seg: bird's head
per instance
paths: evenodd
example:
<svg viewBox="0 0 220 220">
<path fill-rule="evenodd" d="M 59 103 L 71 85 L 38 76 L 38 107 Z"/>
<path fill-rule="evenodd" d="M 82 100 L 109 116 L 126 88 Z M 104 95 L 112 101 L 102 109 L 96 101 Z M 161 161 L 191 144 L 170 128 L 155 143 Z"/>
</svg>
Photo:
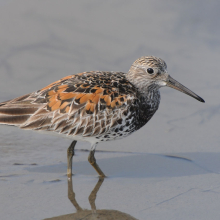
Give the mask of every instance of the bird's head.
<svg viewBox="0 0 220 220">
<path fill-rule="evenodd" d="M 162 59 L 152 56 L 145 56 L 136 60 L 132 65 L 127 75 L 128 80 L 134 85 L 138 88 L 141 93 L 149 93 L 150 91 L 154 91 L 159 89 L 161 87 L 167 86 L 173 88 L 186 94 L 196 99 L 201 102 L 205 102 L 203 99 L 171 77 L 167 72 L 167 67 L 166 63 Z"/>
</svg>

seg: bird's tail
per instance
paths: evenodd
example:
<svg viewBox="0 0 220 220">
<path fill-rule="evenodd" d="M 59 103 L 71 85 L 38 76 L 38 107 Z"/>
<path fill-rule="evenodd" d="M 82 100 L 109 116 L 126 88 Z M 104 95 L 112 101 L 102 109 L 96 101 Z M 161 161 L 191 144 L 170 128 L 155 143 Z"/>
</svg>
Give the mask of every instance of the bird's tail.
<svg viewBox="0 0 220 220">
<path fill-rule="evenodd" d="M 31 94 L 28 94 L 23 96 L 4 102 L 0 103 L 0 124 L 2 124 L 18 126 L 22 125 L 23 123 L 29 119 L 32 114 L 38 110 L 38 106 L 36 105 L 31 104 L 29 100 L 28 99 L 30 95 Z"/>
</svg>

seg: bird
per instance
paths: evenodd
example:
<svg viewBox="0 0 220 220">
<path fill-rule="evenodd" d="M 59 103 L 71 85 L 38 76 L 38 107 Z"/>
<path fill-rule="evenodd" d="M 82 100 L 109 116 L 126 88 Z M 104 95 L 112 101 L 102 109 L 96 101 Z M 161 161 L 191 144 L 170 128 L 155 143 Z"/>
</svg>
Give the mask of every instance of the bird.
<svg viewBox="0 0 220 220">
<path fill-rule="evenodd" d="M 168 74 L 166 62 L 160 58 L 153 56 L 142 56 L 133 63 L 127 73 L 111 71 L 91 71 L 74 74 L 65 77 L 41 89 L 14 99 L 0 103 L 0 124 L 11 125 L 16 126 L 22 129 L 56 133 L 65 137 L 72 138 L 72 142 L 67 151 L 67 177 L 72 176 L 72 159 L 74 155 L 74 151 L 77 141 L 88 141 L 91 145 L 91 149 L 88 158 L 89 162 L 101 177 L 106 176 L 97 163 L 95 156 L 95 150 L 98 143 L 105 141 L 117 140 L 126 137 L 144 126 L 152 117 L 158 109 L 160 102 L 160 88 L 165 86 L 170 87 L 186 94 L 201 102 L 206 102 L 202 98 L 184 86 L 174 79 Z"/>
</svg>

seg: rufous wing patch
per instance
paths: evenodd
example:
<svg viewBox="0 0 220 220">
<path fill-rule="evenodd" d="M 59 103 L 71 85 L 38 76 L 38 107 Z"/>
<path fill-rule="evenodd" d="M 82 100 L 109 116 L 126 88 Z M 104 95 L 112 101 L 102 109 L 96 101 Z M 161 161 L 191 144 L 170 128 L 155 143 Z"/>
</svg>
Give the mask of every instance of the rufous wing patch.
<svg viewBox="0 0 220 220">
<path fill-rule="evenodd" d="M 78 93 L 75 99 L 77 103 L 78 102 L 80 105 L 80 99 L 87 94 L 81 93 L 79 95 Z"/>
<path fill-rule="evenodd" d="M 107 106 L 109 106 L 111 103 L 111 97 L 109 95 L 105 95 L 104 101 L 105 101 Z"/>
<path fill-rule="evenodd" d="M 88 100 L 92 100 L 90 99 L 94 97 L 94 94 L 85 94 L 85 95 L 81 97 L 79 102 L 81 103 L 79 104 L 82 104 L 88 101 Z"/>
<path fill-rule="evenodd" d="M 65 109 L 65 112 L 68 113 L 69 113 L 70 107 L 68 105 Z"/>
<path fill-rule="evenodd" d="M 58 81 L 49 85 L 48 87 L 44 87 L 49 90 L 46 97 L 48 102 L 47 106 L 47 110 L 52 111 L 60 110 L 58 112 L 62 114 L 68 113 L 72 115 L 80 112 L 81 115 L 88 114 L 94 114 L 98 109 L 102 112 L 108 110 L 108 115 L 110 111 L 119 108 L 126 102 L 127 98 L 125 94 L 120 94 L 119 87 L 118 89 L 119 82 L 115 81 L 114 82 L 109 78 L 104 75 L 99 77 L 99 75 L 95 75 L 91 72 L 86 73 L 81 73 L 76 75 L 72 75 L 65 77 Z M 68 80 L 75 77 L 77 80 Z M 94 82 L 98 84 L 94 85 Z"/>
<path fill-rule="evenodd" d="M 64 109 L 68 104 L 69 106 L 69 102 L 63 102 L 63 103 L 60 107 L 60 109 Z"/>
<path fill-rule="evenodd" d="M 49 101 L 48 105 L 50 108 L 54 105 L 55 105 L 57 101 L 55 97 L 52 97 Z"/>
<path fill-rule="evenodd" d="M 61 101 L 60 100 L 56 102 L 51 108 L 52 111 L 59 109 L 61 104 Z"/>
<path fill-rule="evenodd" d="M 72 99 L 78 95 L 75 93 L 61 93 L 60 92 L 59 97 L 61 100 L 65 100 Z"/>
<path fill-rule="evenodd" d="M 92 100 L 90 101 L 96 104 L 98 104 L 100 99 L 100 95 L 98 94 L 96 94 L 93 98 L 89 99 Z"/>
<path fill-rule="evenodd" d="M 48 96 L 52 96 L 56 94 L 57 93 L 53 90 L 52 90 L 48 92 Z"/>
<path fill-rule="evenodd" d="M 95 104 L 90 101 L 88 102 L 87 103 L 85 109 L 86 107 L 86 113 L 89 114 L 93 114 L 95 109 L 96 104 Z"/>
<path fill-rule="evenodd" d="M 116 104 L 116 103 L 114 99 L 111 103 L 111 108 L 115 108 Z"/>
<path fill-rule="evenodd" d="M 103 93 L 104 89 L 102 88 L 97 88 L 96 92 L 94 93 L 99 94 Z"/>
<path fill-rule="evenodd" d="M 67 89 L 67 85 L 62 85 L 58 87 L 57 93 L 60 93 Z"/>
</svg>

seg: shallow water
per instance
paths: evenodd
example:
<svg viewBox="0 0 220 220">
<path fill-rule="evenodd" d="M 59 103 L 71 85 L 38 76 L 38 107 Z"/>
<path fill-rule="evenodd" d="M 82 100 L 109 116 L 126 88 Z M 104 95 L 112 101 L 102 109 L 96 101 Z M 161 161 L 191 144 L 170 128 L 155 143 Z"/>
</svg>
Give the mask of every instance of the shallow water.
<svg viewBox="0 0 220 220">
<path fill-rule="evenodd" d="M 184 219 L 196 220 L 219 219 L 220 165 L 219 108 L 219 68 L 220 46 L 219 12 L 220 4 L 218 0 L 206 1 L 113 1 L 105 2 L 96 0 L 92 1 L 68 2 L 60 1 L 0 0 L 0 77 L 0 101 L 4 101 L 39 89 L 56 80 L 68 75 L 84 71 L 101 70 L 128 71 L 134 60 L 143 55 L 153 55 L 163 58 L 167 63 L 170 75 L 206 100 L 205 105 L 171 88 L 161 88 L 162 100 L 158 111 L 148 124 L 134 134 L 122 140 L 98 144 L 96 158 L 102 169 L 108 176 L 101 185 L 94 201 L 97 212 L 92 211 L 88 198 L 98 182 L 97 174 L 87 161 L 88 152 L 81 150 L 90 148 L 89 143 L 77 143 L 77 150 L 73 162 L 73 188 L 77 202 L 82 209 L 87 209 L 83 214 L 77 210 L 67 197 L 66 152 L 71 140 L 42 134 L 30 131 L 23 131 L 13 127 L 0 126 L 1 139 L 0 148 L 0 207 L 1 219 L 77 219 L 81 214 L 93 218 L 112 219 L 114 215 L 130 219 Z"/>
</svg>

